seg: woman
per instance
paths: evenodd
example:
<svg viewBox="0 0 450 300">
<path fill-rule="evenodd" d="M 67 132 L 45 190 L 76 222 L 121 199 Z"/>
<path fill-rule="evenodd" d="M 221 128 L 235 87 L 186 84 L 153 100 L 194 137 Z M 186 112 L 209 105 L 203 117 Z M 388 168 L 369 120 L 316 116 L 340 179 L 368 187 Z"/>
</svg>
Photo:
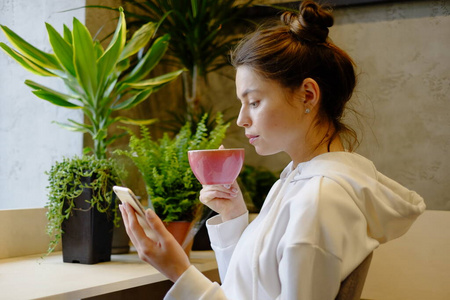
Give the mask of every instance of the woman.
<svg viewBox="0 0 450 300">
<path fill-rule="evenodd" d="M 404 234 L 426 207 L 422 198 L 379 173 L 370 161 L 350 151 L 357 142 L 355 132 L 341 122 L 345 106 L 352 94 L 356 82 L 353 63 L 349 56 L 328 39 L 328 29 L 333 23 L 332 14 L 311 0 L 301 3 L 299 15 L 284 12 L 281 25 L 259 30 L 242 41 L 233 54 L 233 64 L 236 69 L 236 91 L 242 107 L 236 124 L 244 128 L 249 141 L 261 156 L 285 151 L 292 160 L 272 188 L 257 218 L 248 225 L 248 213 L 237 182 L 230 186 L 204 186 L 200 194 L 200 201 L 219 214 L 207 221 L 207 228 L 218 263 L 222 286 L 211 282 L 192 266 L 183 251 L 153 212 L 147 211 L 147 219 L 159 236 L 158 244 L 148 240 L 136 221 L 135 213 L 127 206 L 122 208 L 127 231 L 141 258 L 154 266 L 175 283 L 165 299 L 335 299 L 341 283 L 379 244 Z"/>
</svg>

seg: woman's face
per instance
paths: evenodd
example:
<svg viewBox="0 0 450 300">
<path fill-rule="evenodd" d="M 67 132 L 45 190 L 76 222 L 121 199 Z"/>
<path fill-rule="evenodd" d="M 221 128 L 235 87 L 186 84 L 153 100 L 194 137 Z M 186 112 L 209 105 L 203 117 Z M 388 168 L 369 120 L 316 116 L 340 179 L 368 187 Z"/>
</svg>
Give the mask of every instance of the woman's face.
<svg viewBox="0 0 450 300">
<path fill-rule="evenodd" d="M 242 104 L 237 122 L 237 125 L 245 129 L 245 134 L 251 143 L 255 148 L 257 153 L 261 155 L 269 155 L 281 152 L 285 152 L 293 158 L 298 150 L 302 151 L 308 126 L 305 116 L 305 107 L 303 102 L 301 93 L 290 93 L 278 83 L 274 81 L 264 79 L 248 67 L 242 66 L 237 68 L 236 79 L 236 85 L 237 95 Z"/>
</svg>

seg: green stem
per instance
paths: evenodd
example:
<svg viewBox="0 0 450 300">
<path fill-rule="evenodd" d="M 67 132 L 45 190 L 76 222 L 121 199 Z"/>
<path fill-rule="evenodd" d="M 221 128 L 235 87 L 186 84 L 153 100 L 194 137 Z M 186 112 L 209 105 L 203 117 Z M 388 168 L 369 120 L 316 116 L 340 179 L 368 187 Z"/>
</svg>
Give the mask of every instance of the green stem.
<svg viewBox="0 0 450 300">
<path fill-rule="evenodd" d="M 188 72 L 184 72 L 183 75 L 184 96 L 187 106 L 187 116 L 189 121 L 192 121 L 192 117 L 197 111 L 199 104 L 200 99 L 199 99 L 197 90 L 198 86 L 198 66 L 194 64 L 193 70 Z"/>
</svg>

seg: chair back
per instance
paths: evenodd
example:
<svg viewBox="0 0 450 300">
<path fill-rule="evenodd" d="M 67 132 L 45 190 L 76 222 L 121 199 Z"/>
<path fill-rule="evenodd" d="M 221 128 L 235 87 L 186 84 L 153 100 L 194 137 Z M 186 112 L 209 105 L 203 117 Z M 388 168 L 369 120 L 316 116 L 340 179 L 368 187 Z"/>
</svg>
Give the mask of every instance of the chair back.
<svg viewBox="0 0 450 300">
<path fill-rule="evenodd" d="M 340 287 L 336 300 L 360 300 L 361 295 L 368 272 L 373 254 L 373 251 L 365 258 L 363 262 L 342 281 Z"/>
</svg>

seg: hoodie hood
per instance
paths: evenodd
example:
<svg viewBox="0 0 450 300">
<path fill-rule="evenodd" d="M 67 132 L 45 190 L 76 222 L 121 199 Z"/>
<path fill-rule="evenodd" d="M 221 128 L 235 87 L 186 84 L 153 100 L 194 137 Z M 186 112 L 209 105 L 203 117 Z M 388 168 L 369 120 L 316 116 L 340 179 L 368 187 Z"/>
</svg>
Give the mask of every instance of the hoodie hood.
<svg viewBox="0 0 450 300">
<path fill-rule="evenodd" d="M 373 163 L 359 154 L 348 152 L 330 152 L 318 156 L 307 162 L 300 164 L 292 171 L 292 163 L 283 171 L 280 177 L 285 179 L 292 172 L 296 172 L 292 181 L 303 180 L 317 176 L 326 177 L 336 182 L 345 189 L 359 208 L 367 220 L 369 236 L 383 243 L 401 236 L 407 231 L 420 214 L 424 211 L 426 206 L 422 197 L 415 192 L 408 189 L 377 171 Z"/>
</svg>

